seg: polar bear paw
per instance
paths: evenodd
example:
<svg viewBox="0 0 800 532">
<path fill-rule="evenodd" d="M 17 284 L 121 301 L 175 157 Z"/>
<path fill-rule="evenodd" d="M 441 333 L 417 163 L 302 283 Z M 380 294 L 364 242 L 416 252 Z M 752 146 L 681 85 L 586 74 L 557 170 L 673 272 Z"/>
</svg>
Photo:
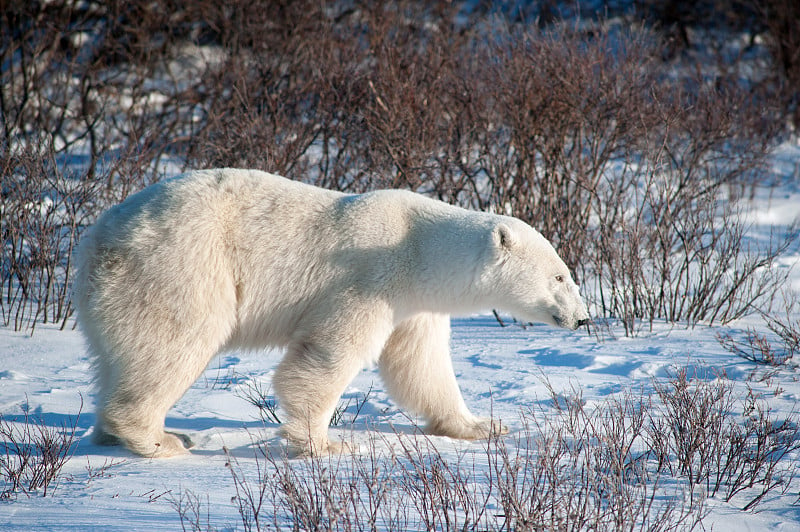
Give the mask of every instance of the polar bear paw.
<svg viewBox="0 0 800 532">
<path fill-rule="evenodd" d="M 190 438 L 183 434 L 167 432 L 163 432 L 155 437 L 137 439 L 133 441 L 125 438 L 121 438 L 128 448 L 137 454 L 150 458 L 166 458 L 187 455 L 189 452 L 188 448 L 194 445 Z"/>
<path fill-rule="evenodd" d="M 502 435 L 508 433 L 509 429 L 498 420 L 487 418 L 472 417 L 457 421 L 431 421 L 426 427 L 425 432 L 430 435 L 443 436 L 458 439 L 471 440 L 488 439 L 494 436 Z"/>
<path fill-rule="evenodd" d="M 332 455 L 349 455 L 356 454 L 359 450 L 358 446 L 345 442 L 337 442 L 327 441 L 322 443 L 300 442 L 290 442 L 289 452 L 292 458 L 322 457 Z"/>
<path fill-rule="evenodd" d="M 342 441 L 334 441 L 330 440 L 326 431 L 304 431 L 297 427 L 303 424 L 288 422 L 281 427 L 281 435 L 287 439 L 289 455 L 294 458 L 307 457 L 318 457 L 332 455 L 344 455 L 357 453 L 359 449 L 357 444 L 352 444 Z"/>
<path fill-rule="evenodd" d="M 92 440 L 95 445 L 112 446 L 123 444 L 135 453 L 148 458 L 160 458 L 184 455 L 188 453 L 188 449 L 194 446 L 192 440 L 185 434 L 162 431 L 154 431 L 142 437 L 137 433 L 129 434 L 125 436 L 118 436 L 104 430 L 104 425 L 98 424 L 93 429 Z"/>
</svg>

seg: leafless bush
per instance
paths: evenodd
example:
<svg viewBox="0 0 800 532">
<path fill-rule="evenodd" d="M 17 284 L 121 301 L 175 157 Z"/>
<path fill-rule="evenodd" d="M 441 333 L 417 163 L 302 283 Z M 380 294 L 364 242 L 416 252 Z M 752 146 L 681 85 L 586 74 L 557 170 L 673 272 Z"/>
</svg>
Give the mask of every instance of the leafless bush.
<svg viewBox="0 0 800 532">
<path fill-rule="evenodd" d="M 205 512 L 203 512 L 203 502 L 197 494 L 190 490 L 183 490 L 177 495 L 170 494 L 168 501 L 178 514 L 183 532 L 191 531 L 194 532 L 212 532 L 216 530 L 210 523 L 210 505 L 207 499 L 205 503 Z"/>
<path fill-rule="evenodd" d="M 531 223 L 553 242 L 569 266 L 575 270 L 586 260 L 592 218 L 604 183 L 615 160 L 622 157 L 643 132 L 649 116 L 635 111 L 647 105 L 649 88 L 656 82 L 651 68 L 653 39 L 646 31 L 631 31 L 599 25 L 588 34 L 566 25 L 556 30 L 541 32 L 511 28 L 496 39 L 492 39 L 471 77 L 477 80 L 479 91 L 474 100 L 478 124 L 475 142 L 480 151 L 473 168 L 463 169 L 467 174 L 483 180 L 480 206 L 519 217 Z"/>
<path fill-rule="evenodd" d="M 1 484 L 0 499 L 14 498 L 20 492 L 28 496 L 40 490 L 43 497 L 55 489 L 60 472 L 74 451 L 75 433 L 80 412 L 68 422 L 63 422 L 60 427 L 49 426 L 45 420 L 36 418 L 29 414 L 26 404 L 22 420 L 12 420 L 0 416 L 0 479 Z"/>
<path fill-rule="evenodd" d="M 744 337 L 741 341 L 729 332 L 721 332 L 717 334 L 717 339 L 726 350 L 744 359 L 758 364 L 777 367 L 785 367 L 800 350 L 800 321 L 797 317 L 797 301 L 796 296 L 789 294 L 784 294 L 784 307 L 781 311 L 772 310 L 761 314 L 767 329 L 772 335 L 771 340 L 766 333 L 759 332 L 755 327 L 748 327 L 744 333 Z"/>
<path fill-rule="evenodd" d="M 229 454 L 229 462 L 236 491 L 235 501 L 246 531 L 287 528 L 303 530 L 403 530 L 409 527 L 435 530 L 627 530 L 633 528 L 652 530 L 691 530 L 699 524 L 704 509 L 700 500 L 685 508 L 675 496 L 664 503 L 665 491 L 640 458 L 630 461 L 638 452 L 617 444 L 616 433 L 600 434 L 591 429 L 581 431 L 577 439 L 561 424 L 566 418 L 546 429 L 527 426 L 513 451 L 498 437 L 487 444 L 488 465 L 478 454 L 457 452 L 454 460 L 445 457 L 426 437 L 397 435 L 401 452 L 381 451 L 373 443 L 365 455 L 308 458 L 300 462 L 267 452 L 257 458 L 254 472 L 246 475 L 244 466 Z M 599 422 L 626 425 L 628 418 L 616 419 L 617 411 L 610 410 L 601 416 L 589 415 Z M 577 428 L 588 414 L 580 407 L 565 414 Z M 184 520 L 197 523 L 197 511 L 179 513 Z M 562 426 L 556 433 L 550 430 L 558 425 Z"/>
<path fill-rule="evenodd" d="M 255 475 L 248 477 L 237 459 L 228 453 L 228 462 L 236 493 L 235 500 L 245 530 L 282 529 L 288 524 L 294 530 L 404 530 L 408 523 L 408 508 L 396 501 L 392 492 L 396 485 L 393 476 L 396 464 L 394 460 L 385 460 L 377 456 L 373 447 L 370 457 L 313 457 L 294 463 L 284 454 L 274 455 L 267 450 L 257 457 Z"/>
<path fill-rule="evenodd" d="M 402 452 L 397 459 L 400 476 L 399 485 L 407 499 L 405 503 L 413 505 L 422 527 L 428 530 L 481 530 L 489 524 L 487 506 L 492 497 L 492 481 L 486 483 L 485 475 L 477 463 L 474 455 L 470 458 L 458 452 L 453 462 L 447 460 L 426 437 L 407 437 L 397 434 Z"/>
<path fill-rule="evenodd" d="M 3 187 L 0 202 L 2 221 L 0 228 L 3 244 L 3 295 L 0 308 L 4 325 L 12 325 L 16 331 L 28 327 L 32 332 L 37 322 L 64 322 L 71 314 L 70 303 L 69 277 L 72 267 L 72 252 L 77 242 L 80 228 L 86 223 L 100 187 L 96 181 L 78 180 L 63 174 L 56 161 L 54 152 L 45 148 L 44 153 L 31 149 L 5 160 Z"/>
<path fill-rule="evenodd" d="M 771 366 L 782 366 L 793 357 L 794 352 L 780 351 L 774 348 L 772 344 L 766 336 L 761 334 L 754 328 L 748 328 L 744 334 L 745 336 L 743 340 L 737 340 L 731 334 L 726 332 L 718 333 L 717 337 L 719 342 L 725 349 L 738 356 L 746 360 L 759 364 Z"/>
<path fill-rule="evenodd" d="M 242 3 L 234 7 L 235 16 L 218 21 L 224 28 L 222 47 L 243 52 L 230 54 L 222 63 L 206 70 L 195 89 L 204 120 L 187 154 L 189 164 L 246 166 L 265 169 L 339 190 L 362 191 L 382 186 L 434 190 L 440 165 L 436 161 L 458 109 L 447 109 L 445 86 L 454 82 L 456 35 L 443 12 L 455 13 L 444 1 L 428 7 L 414 2 L 323 6 L 315 2 L 294 2 L 285 6 Z"/>
<path fill-rule="evenodd" d="M 98 466 L 92 466 L 91 462 L 87 456 L 87 463 L 86 467 L 87 477 L 87 485 L 96 479 L 103 478 L 111 478 L 115 474 L 111 473 L 111 469 L 120 465 L 124 464 L 128 461 L 124 459 L 119 460 L 111 459 L 105 459 L 102 465 Z"/>
<path fill-rule="evenodd" d="M 676 376 L 666 383 L 656 383 L 656 390 L 664 410 L 662 415 L 650 416 L 648 431 L 656 456 L 664 460 L 672 475 L 680 475 L 688 480 L 692 497 L 696 494 L 695 486 L 705 480 L 709 480 L 716 461 L 722 457 L 722 448 L 726 443 L 725 429 L 734 402 L 731 383 L 722 379 L 712 382 L 701 380 L 689 380 L 686 369 L 681 369 Z"/>
<path fill-rule="evenodd" d="M 746 418 L 744 426 L 738 425 L 731 428 L 731 445 L 725 463 L 715 471 L 713 492 L 720 491 L 726 501 L 730 500 L 736 495 L 755 488 L 755 493 L 749 492 L 742 509 L 746 511 L 756 506 L 768 494 L 774 491 L 784 493 L 789 490 L 796 474 L 797 460 L 784 460 L 800 447 L 800 430 L 796 418 L 776 419 L 772 416 L 769 406 L 750 391 L 743 406 L 743 414 Z"/>
<path fill-rule="evenodd" d="M 793 230 L 785 236 L 773 235 L 766 244 L 749 244 L 746 235 L 747 228 L 741 213 L 726 206 L 719 190 L 695 199 L 685 198 L 672 199 L 657 189 L 652 189 L 631 208 L 637 214 L 621 222 L 617 231 L 604 227 L 599 232 L 598 244 L 593 259 L 597 274 L 591 277 L 596 289 L 600 314 L 621 318 L 627 334 L 634 334 L 640 319 L 651 326 L 656 318 L 672 322 L 723 324 L 769 307 L 790 272 L 777 267 L 777 260 L 797 237 Z"/>
<path fill-rule="evenodd" d="M 0 18 L 0 104 L 3 192 L 3 319 L 19 328 L 69 315 L 68 264 L 73 241 L 101 210 L 161 176 L 165 162 L 189 167 L 244 166 L 272 171 L 330 188 L 358 192 L 385 186 L 416 190 L 462 206 L 518 216 L 543 231 L 589 290 L 597 316 L 621 318 L 628 335 L 654 320 L 724 322 L 760 309 L 780 277 L 768 267 L 795 233 L 751 250 L 737 201 L 754 177 L 779 126 L 780 102 L 766 85 L 741 83 L 722 66 L 712 76 L 674 75 L 672 63 L 663 63 L 659 34 L 632 24 L 578 21 L 533 28 L 485 15 L 464 21 L 453 2 L 334 3 L 202 2 L 165 6 L 144 0 L 106 2 L 63 0 L 57 2 L 16 4 Z M 42 193 L 61 199 L 65 188 L 84 190 L 85 200 L 67 202 L 71 215 L 40 219 L 40 234 L 61 235 L 61 245 L 31 246 L 41 240 L 21 206 L 39 204 Z M 9 193 L 29 179 L 44 185 L 30 198 L 10 199 Z"/>
<path fill-rule="evenodd" d="M 798 314 L 800 303 L 797 298 L 797 294 L 791 293 L 783 293 L 783 309 L 775 309 L 763 314 L 763 318 L 766 323 L 767 328 L 780 339 L 780 347 L 783 353 L 783 357 L 788 360 L 800 351 L 800 318 Z"/>
<path fill-rule="evenodd" d="M 783 460 L 800 447 L 800 429 L 792 416 L 782 420 L 775 419 L 766 403 L 750 391 L 743 401 L 741 418 L 733 411 L 736 400 L 732 393 L 732 384 L 725 379 L 719 378 L 713 380 L 691 379 L 683 369 L 666 383 L 656 384 L 656 390 L 663 409 L 650 418 L 648 436 L 657 456 L 670 457 L 666 464 L 672 474 L 677 474 L 687 480 L 694 496 L 696 487 L 702 487 L 708 497 L 719 493 L 725 501 L 729 501 L 736 495 L 749 490 L 742 510 L 747 510 L 755 506 L 772 490 L 786 491 L 793 480 L 796 462 Z"/>
<path fill-rule="evenodd" d="M 115 18 L 122 3 L 105 3 L 67 1 L 12 3 L 0 18 L 0 124 L 0 160 L 3 258 L 2 263 L 2 323 L 32 330 L 37 322 L 64 321 L 71 313 L 69 293 L 71 254 L 82 228 L 93 220 L 98 213 L 140 187 L 158 179 L 157 162 L 163 155 L 162 132 L 168 136 L 173 132 L 169 115 L 161 114 L 157 96 L 147 82 L 154 74 L 153 63 L 142 60 L 155 54 L 147 45 L 136 47 L 125 29 L 115 25 L 126 17 Z"/>
<path fill-rule="evenodd" d="M 274 423 L 281 423 L 277 413 L 278 406 L 274 397 L 270 395 L 271 387 L 265 388 L 263 384 L 256 380 L 247 380 L 236 389 L 236 395 L 245 400 L 257 408 L 259 412 L 259 416 L 263 422 Z"/>
<path fill-rule="evenodd" d="M 160 46 L 158 36 L 165 34 L 167 13 L 159 20 L 152 20 L 160 10 L 147 8 L 140 2 L 81 2 L 64 0 L 50 3 L 15 3 L 0 21 L 3 25 L 0 53 L 3 63 L 0 108 L 4 149 L 11 155 L 38 145 L 51 145 L 62 166 L 77 167 L 84 171 L 87 179 L 105 181 L 111 202 L 120 201 L 142 173 L 153 174 L 149 164 L 163 155 L 163 139 L 174 133 L 173 115 L 162 112 L 161 101 L 168 96 L 154 87 L 155 77 L 170 58 L 168 47 Z M 159 76 L 164 91 L 169 92 L 168 78 Z M 125 163 L 136 160 L 135 169 Z M 156 176 L 147 175 L 145 183 Z"/>
<path fill-rule="evenodd" d="M 505 516 L 504 530 L 690 530 L 698 526 L 704 514 L 704 500 L 685 501 L 680 489 L 650 455 L 644 425 L 648 409 L 647 399 L 628 395 L 619 400 L 608 401 L 587 409 L 579 392 L 566 397 L 558 395 L 551 389 L 555 414 L 529 410 L 523 417 L 524 429 L 513 441 L 514 447 L 498 439 L 496 452 L 488 455 L 496 478 L 498 499 Z"/>
<path fill-rule="evenodd" d="M 793 113 L 793 120 L 795 128 L 800 127 L 800 74 L 800 4 L 791 0 L 750 0 L 746 3 L 752 6 L 759 15 L 760 21 L 767 29 L 766 34 L 776 70 L 781 74 L 780 79 L 786 93 L 787 105 Z"/>
<path fill-rule="evenodd" d="M 262 511 L 262 505 L 267 501 L 266 496 L 270 487 L 274 490 L 274 485 L 267 483 L 266 470 L 262 471 L 262 463 L 256 460 L 256 479 L 249 482 L 243 470 L 239 466 L 238 461 L 224 449 L 228 458 L 226 465 L 231 474 L 235 491 L 235 496 L 232 500 L 236 503 L 245 531 L 257 530 L 262 530 L 261 521 L 267 517 Z"/>
<path fill-rule="evenodd" d="M 468 123 L 467 106 L 479 95 L 475 93 L 475 81 L 463 68 L 463 63 L 475 61 L 466 52 L 474 37 L 469 31 L 459 32 L 454 21 L 457 6 L 449 6 L 444 2 L 432 3 L 430 9 L 414 15 L 417 5 L 411 1 L 366 12 L 366 26 L 369 30 L 368 69 L 361 80 L 364 107 L 358 111 L 362 118 L 366 141 L 360 145 L 360 155 L 374 171 L 373 186 L 403 188 L 429 193 L 452 202 L 467 202 L 474 193 L 456 165 L 474 139 L 470 136 L 476 126 Z"/>
<path fill-rule="evenodd" d="M 291 529 L 300 530 L 403 530 L 411 528 L 461 530 L 692 530 L 703 524 L 708 496 L 734 502 L 744 510 L 756 509 L 768 494 L 793 489 L 800 432 L 795 416 L 777 417 L 751 389 L 744 398 L 735 394 L 733 383 L 712 373 L 693 377 L 682 369 L 667 380 L 654 382 L 655 394 L 630 391 L 588 405 L 578 387 L 561 393 L 546 382 L 552 401 L 541 401 L 521 414 L 521 429 L 512 436 L 495 436 L 485 443 L 483 452 L 468 448 L 443 452 L 433 439 L 420 434 L 388 434 L 373 440 L 355 454 L 291 459 L 287 454 L 256 443 L 253 461 L 240 461 L 226 449 L 234 492 L 233 499 L 245 530 Z M 190 493 L 172 502 L 186 528 L 202 530 L 211 528 L 197 496 Z"/>
<path fill-rule="evenodd" d="M 664 58 L 687 66 L 686 56 L 697 56 L 701 61 L 718 60 L 712 68 L 731 73 L 737 71 L 749 80 L 757 90 L 765 89 L 771 93 L 771 97 L 782 102 L 789 122 L 793 121 L 796 129 L 800 116 L 798 82 L 800 70 L 800 7 L 792 0 L 703 0 L 694 2 L 637 0 L 637 7 L 665 38 Z M 721 37 L 727 33 L 750 38 L 740 46 L 732 46 Z M 753 59 L 753 50 L 764 42 L 769 56 Z M 743 73 L 754 66 L 760 71 L 757 75 Z"/>
<path fill-rule="evenodd" d="M 725 323 L 768 307 L 789 273 L 774 267 L 777 259 L 797 238 L 796 228 L 790 226 L 784 234 L 772 234 L 766 244 L 750 244 L 740 201 L 743 189 L 757 174 L 763 163 L 772 129 L 762 122 L 762 110 L 750 101 L 746 92 L 734 86 L 721 90 L 693 85 L 689 91 L 674 87 L 676 94 L 662 94 L 650 109 L 659 116 L 659 126 L 649 131 L 632 164 L 621 172 L 631 185 L 609 189 L 618 199 L 606 196 L 597 212 L 599 221 L 594 240 L 596 244 L 589 253 L 593 270 L 589 276 L 596 289 L 600 314 L 621 318 L 628 334 L 633 333 L 638 319 L 653 324 L 654 319 L 695 323 Z"/>
<path fill-rule="evenodd" d="M 329 424 L 332 426 L 337 426 L 347 422 L 354 424 L 360 415 L 364 407 L 368 402 L 373 391 L 372 383 L 365 393 L 354 396 L 348 397 L 346 401 L 342 401 L 335 409 Z M 348 409 L 352 410 L 348 420 L 344 419 Z"/>
</svg>

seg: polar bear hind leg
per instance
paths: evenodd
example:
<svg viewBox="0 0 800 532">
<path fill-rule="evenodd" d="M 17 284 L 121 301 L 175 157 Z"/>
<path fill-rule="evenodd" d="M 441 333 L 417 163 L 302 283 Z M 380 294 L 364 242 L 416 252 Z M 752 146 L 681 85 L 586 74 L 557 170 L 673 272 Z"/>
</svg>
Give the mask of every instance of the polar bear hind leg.
<svg viewBox="0 0 800 532">
<path fill-rule="evenodd" d="M 193 331 L 198 335 L 190 341 L 185 336 L 159 345 L 157 340 L 138 346 L 136 356 L 125 357 L 124 353 L 114 353 L 112 366 L 106 377 L 112 380 L 103 387 L 109 390 L 108 395 L 100 400 L 95 441 L 99 443 L 113 443 L 117 438 L 132 451 L 140 455 L 150 457 L 169 457 L 186 453 L 192 442 L 187 436 L 163 431 L 166 413 L 199 376 L 221 346 L 222 341 L 217 341 L 198 331 Z"/>
<path fill-rule="evenodd" d="M 134 290 L 120 291 L 121 279 L 139 279 L 140 275 L 131 265 L 136 263 L 119 256 L 107 265 L 100 265 L 91 279 L 81 284 L 79 311 L 83 329 L 93 357 L 97 388 L 97 418 L 92 440 L 99 444 L 125 444 L 132 452 L 149 457 L 167 457 L 186 453 L 187 437 L 165 432 L 164 423 L 167 412 L 199 376 L 228 339 L 235 324 L 235 290 L 223 279 L 206 275 L 206 284 L 219 288 L 211 297 L 191 282 L 168 288 L 166 283 L 158 283 L 144 288 L 133 282 Z"/>
<path fill-rule="evenodd" d="M 452 365 L 449 348 L 450 332 L 449 316 L 442 314 L 420 313 L 404 321 L 396 327 L 386 344 L 379 361 L 380 373 L 390 395 L 403 407 L 427 419 L 426 433 L 470 440 L 487 438 L 494 434 L 507 433 L 507 429 L 490 419 L 475 417 L 468 409 L 460 392 Z"/>
</svg>

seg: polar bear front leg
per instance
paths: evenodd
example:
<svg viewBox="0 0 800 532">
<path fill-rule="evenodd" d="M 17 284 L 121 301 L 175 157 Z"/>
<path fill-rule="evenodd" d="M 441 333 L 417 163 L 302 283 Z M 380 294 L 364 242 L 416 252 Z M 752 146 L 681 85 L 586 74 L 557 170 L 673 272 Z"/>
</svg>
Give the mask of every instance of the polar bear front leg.
<svg viewBox="0 0 800 532">
<path fill-rule="evenodd" d="M 449 348 L 450 334 L 450 317 L 444 314 L 420 313 L 404 321 L 395 328 L 384 348 L 379 361 L 380 373 L 390 395 L 402 406 L 426 418 L 427 422 L 426 433 L 461 439 L 484 439 L 495 433 L 504 434 L 509 430 L 488 418 L 480 418 L 473 415 L 466 406 L 457 383 L 451 361 Z"/>
<path fill-rule="evenodd" d="M 273 380 L 273 385 L 282 407 L 289 416 L 280 429 L 294 451 L 301 455 L 321 455 L 343 453 L 350 449 L 342 442 L 331 442 L 328 437 L 328 426 L 338 401 L 347 386 L 363 366 L 362 359 L 355 353 L 336 351 L 335 353 L 310 344 L 298 342 L 289 346 L 285 356 L 277 368 Z"/>
</svg>

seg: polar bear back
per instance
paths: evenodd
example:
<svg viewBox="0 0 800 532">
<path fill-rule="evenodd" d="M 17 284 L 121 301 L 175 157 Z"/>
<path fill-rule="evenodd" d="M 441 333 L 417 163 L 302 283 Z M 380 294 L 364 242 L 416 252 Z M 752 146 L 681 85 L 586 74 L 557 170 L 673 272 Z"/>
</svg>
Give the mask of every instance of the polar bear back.
<svg viewBox="0 0 800 532">
<path fill-rule="evenodd" d="M 405 191 L 389 190 L 353 195 L 326 190 L 259 171 L 226 169 L 191 172 L 159 183 L 132 196 L 103 215 L 88 235 L 103 245 L 104 255 L 126 266 L 119 273 L 119 286 L 157 291 L 172 290 L 171 306 L 163 312 L 179 320 L 186 306 L 218 309 L 224 303 L 235 316 L 232 343 L 244 346 L 283 345 L 305 323 L 318 323 L 320 318 L 310 315 L 331 311 L 334 297 L 363 294 L 392 305 L 398 322 L 415 311 L 421 299 L 440 301 L 449 308 L 451 303 L 437 293 L 464 292 L 447 284 L 467 285 L 480 267 L 482 246 L 492 221 L 480 213 L 473 213 Z M 455 280 L 451 272 L 460 272 Z"/>
</svg>

